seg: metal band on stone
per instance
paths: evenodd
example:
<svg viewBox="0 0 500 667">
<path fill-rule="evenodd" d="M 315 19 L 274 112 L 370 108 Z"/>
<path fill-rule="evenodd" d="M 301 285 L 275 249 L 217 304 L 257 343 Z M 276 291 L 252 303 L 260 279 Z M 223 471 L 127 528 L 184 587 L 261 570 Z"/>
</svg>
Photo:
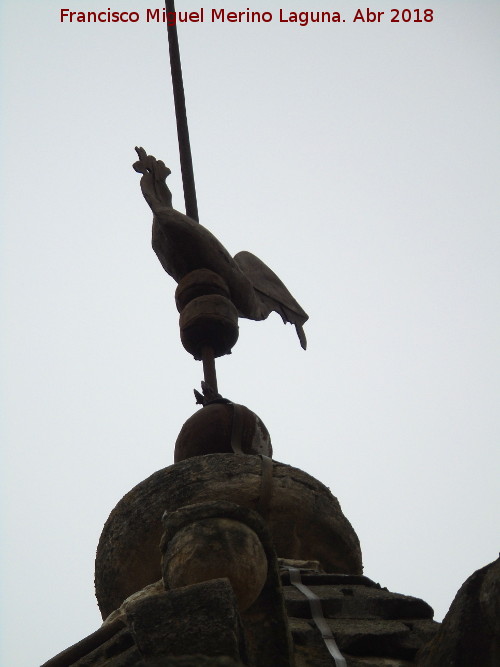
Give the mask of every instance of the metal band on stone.
<svg viewBox="0 0 500 667">
<path fill-rule="evenodd" d="M 330 627 L 326 621 L 324 616 L 320 598 L 308 587 L 302 582 L 299 569 L 291 566 L 285 566 L 290 575 L 290 583 L 298 589 L 301 593 L 307 597 L 310 607 L 313 620 L 320 632 L 324 642 L 331 656 L 333 657 L 336 667 L 347 667 L 346 659 L 342 656 L 337 645 Z"/>
<path fill-rule="evenodd" d="M 230 443 L 232 449 L 235 454 L 243 455 L 244 453 L 242 447 L 243 421 L 241 413 L 241 406 L 233 403 L 232 405 L 233 415 L 232 420 L 231 435 L 231 439 Z"/>
<path fill-rule="evenodd" d="M 270 505 L 273 488 L 273 463 L 272 459 L 260 453 L 260 457 L 262 461 L 262 471 L 260 495 L 258 507 L 258 511 L 263 518 L 267 519 L 270 509 Z"/>
<path fill-rule="evenodd" d="M 262 471 L 260 492 L 257 510 L 263 518 L 267 518 L 269 513 L 272 494 L 273 462 L 270 457 L 260 454 L 262 465 Z M 246 455 L 242 448 L 243 430 L 242 406 L 235 404 L 231 404 L 233 410 L 230 442 L 233 452 L 238 455 Z"/>
</svg>

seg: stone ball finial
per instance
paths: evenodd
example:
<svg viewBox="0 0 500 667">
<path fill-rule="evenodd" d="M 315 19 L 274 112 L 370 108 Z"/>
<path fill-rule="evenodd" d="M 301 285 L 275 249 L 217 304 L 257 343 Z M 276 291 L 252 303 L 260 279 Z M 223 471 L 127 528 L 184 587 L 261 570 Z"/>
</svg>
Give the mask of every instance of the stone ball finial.
<svg viewBox="0 0 500 667">
<path fill-rule="evenodd" d="M 174 452 L 174 462 L 177 463 L 190 457 L 216 453 L 236 453 L 258 455 L 264 455 L 271 458 L 273 453 L 270 435 L 265 425 L 259 417 L 245 406 L 228 402 L 214 402 L 202 408 L 193 414 L 184 424 L 176 440 Z"/>
<path fill-rule="evenodd" d="M 168 527 L 169 519 L 166 515 L 167 532 L 166 538 L 162 543 L 162 569 L 165 588 L 169 589 L 178 588 L 215 579 L 225 578 L 229 579 L 237 600 L 240 611 L 244 611 L 252 605 L 260 594 L 266 581 L 268 565 L 266 556 L 263 546 L 254 530 L 239 519 L 225 516 L 224 508 L 228 503 L 212 503 L 205 505 L 189 506 L 179 511 L 187 515 L 182 526 L 173 530 Z M 200 518 L 196 516 L 196 509 L 210 506 L 214 508 L 206 517 Z M 191 508 L 195 510 L 193 516 L 189 517 Z M 168 540 L 168 532 L 173 533 Z"/>
<path fill-rule="evenodd" d="M 104 618 L 121 605 L 124 599 L 160 578 L 162 574 L 158 547 L 164 528 L 160 517 L 166 509 L 170 514 L 189 504 L 225 501 L 258 511 L 263 490 L 264 466 L 260 456 L 236 456 L 232 454 L 212 454 L 205 456 L 196 456 L 158 471 L 129 491 L 111 513 L 103 529 L 97 549 L 95 575 L 96 595 L 101 612 Z M 344 574 L 362 574 L 362 562 L 359 541 L 351 525 L 343 513 L 337 500 L 323 484 L 299 469 L 273 461 L 272 490 L 268 514 L 268 526 L 277 556 L 281 558 L 301 560 L 317 560 L 324 571 Z"/>
</svg>

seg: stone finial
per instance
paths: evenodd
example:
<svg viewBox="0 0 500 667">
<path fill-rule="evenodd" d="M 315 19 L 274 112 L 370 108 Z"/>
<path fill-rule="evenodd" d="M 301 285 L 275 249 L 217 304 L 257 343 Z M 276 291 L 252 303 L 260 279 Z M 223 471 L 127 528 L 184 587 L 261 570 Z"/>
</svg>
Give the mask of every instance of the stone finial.
<svg viewBox="0 0 500 667">
<path fill-rule="evenodd" d="M 259 417 L 245 406 L 232 403 L 223 399 L 216 400 L 194 413 L 184 424 L 176 440 L 173 460 L 177 463 L 190 457 L 216 453 L 236 453 L 254 455 L 264 455 L 271 458 L 273 453 L 270 435 L 265 425 Z"/>
<path fill-rule="evenodd" d="M 223 502 L 212 502 L 195 505 L 189 505 L 173 513 L 165 513 L 164 518 L 165 534 L 162 540 L 162 570 L 165 589 L 173 589 L 215 579 L 225 578 L 229 579 L 237 600 L 240 611 L 244 611 L 254 603 L 260 594 L 266 581 L 268 565 L 264 549 L 256 533 L 249 524 L 255 523 L 258 519 L 249 520 L 250 511 L 231 503 Z"/>
</svg>

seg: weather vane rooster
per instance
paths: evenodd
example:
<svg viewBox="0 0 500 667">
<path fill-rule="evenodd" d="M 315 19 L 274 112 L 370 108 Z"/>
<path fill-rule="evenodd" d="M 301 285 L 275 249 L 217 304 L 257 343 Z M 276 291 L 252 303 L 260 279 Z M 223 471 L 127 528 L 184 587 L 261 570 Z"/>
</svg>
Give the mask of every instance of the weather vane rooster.
<svg viewBox="0 0 500 667">
<path fill-rule="evenodd" d="M 306 349 L 306 338 L 302 327 L 308 316 L 275 273 L 255 255 L 246 251 L 239 252 L 233 257 L 213 234 L 198 222 L 172 208 L 172 195 L 165 181 L 170 172 L 163 162 L 150 155 L 142 148 L 136 148 L 139 159 L 132 167 L 142 175 L 140 183 L 143 194 L 153 213 L 152 246 L 164 270 L 179 283 L 187 274 L 200 269 L 208 269 L 219 275 L 227 284 L 231 299 L 240 317 L 255 320 L 265 320 L 272 311 L 277 312 L 285 322 L 294 323 L 302 348 Z"/>
</svg>

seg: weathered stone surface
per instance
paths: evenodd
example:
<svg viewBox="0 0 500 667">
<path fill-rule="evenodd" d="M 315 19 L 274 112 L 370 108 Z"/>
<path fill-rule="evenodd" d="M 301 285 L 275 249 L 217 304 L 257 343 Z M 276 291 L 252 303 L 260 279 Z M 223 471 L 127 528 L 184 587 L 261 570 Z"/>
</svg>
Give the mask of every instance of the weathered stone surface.
<svg viewBox="0 0 500 667">
<path fill-rule="evenodd" d="M 124 607 L 129 628 L 106 642 L 82 661 L 80 667 L 234 667 L 258 667 L 268 665 L 277 667 L 332 667 L 332 659 L 317 628 L 312 620 L 308 601 L 303 594 L 289 584 L 289 572 L 282 571 L 281 576 L 285 584 L 283 596 L 270 537 L 264 521 L 257 513 L 229 503 L 215 502 L 183 508 L 166 518 L 166 541 L 184 527 L 189 515 L 202 520 L 212 512 L 214 506 L 234 512 L 237 519 L 246 517 L 261 541 L 269 561 L 266 583 L 256 602 L 239 615 L 233 597 L 229 609 L 222 612 L 220 618 L 236 620 L 237 630 L 232 634 L 239 634 L 238 650 L 240 657 L 207 656 L 207 653 L 171 655 L 172 643 L 169 632 L 179 636 L 176 651 L 198 650 L 188 638 L 200 621 L 204 625 L 203 614 L 214 609 L 218 615 L 219 596 L 210 595 L 210 600 L 195 585 L 169 592 L 180 596 L 174 603 L 164 607 L 165 594 L 155 594 L 156 585 L 132 597 Z M 439 624 L 431 620 L 432 610 L 421 600 L 389 592 L 365 576 L 332 574 L 314 571 L 309 566 L 301 574 L 302 582 L 319 596 L 326 620 L 349 667 L 408 667 L 415 664 L 417 651 L 436 634 Z M 295 611 L 304 612 L 302 617 L 292 616 L 286 619 L 283 597 L 291 613 Z M 213 625 L 206 630 L 211 633 L 212 650 L 219 645 Z M 221 584 L 230 590 L 227 579 L 207 582 L 208 587 Z M 205 608 L 202 614 L 197 613 L 196 603 L 204 599 Z M 134 641 L 134 646 L 120 645 L 121 637 Z M 303 596 L 306 607 L 297 606 L 298 596 Z M 483 581 L 496 582 L 490 571 Z M 488 606 L 494 601 L 492 595 L 486 595 Z M 470 667 L 483 667 L 482 663 L 471 663 Z M 432 665 L 445 665 L 454 663 L 443 662 Z M 223 634 L 222 643 L 228 640 Z"/>
<path fill-rule="evenodd" d="M 403 621 L 410 631 L 409 639 L 406 640 L 407 644 L 416 649 L 417 652 L 435 637 L 441 626 L 440 623 L 431 619 L 406 619 Z"/>
<path fill-rule="evenodd" d="M 485 567 L 477 571 L 467 579 L 458 592 L 435 638 L 420 651 L 417 657 L 418 667 L 443 667 L 450 664 L 456 667 L 498 667 L 500 663 L 500 558 Z"/>
<path fill-rule="evenodd" d="M 322 600 L 323 612 L 329 618 L 335 618 L 346 617 L 352 619 L 433 619 L 433 610 L 429 605 L 420 599 L 393 593 L 385 590 L 361 586 L 316 586 L 310 585 L 310 589 Z M 287 585 L 284 589 L 285 601 L 289 616 L 305 618 L 310 618 L 311 613 L 308 600 L 295 588 Z"/>
<path fill-rule="evenodd" d="M 253 509 L 258 509 L 262 491 L 262 462 L 260 457 L 225 454 L 214 454 L 191 458 L 157 472 L 134 488 L 122 499 L 111 513 L 104 527 L 97 550 L 95 578 L 97 599 L 104 619 L 130 595 L 161 578 L 159 543 L 163 531 L 161 520 L 164 511 L 174 511 L 185 505 L 213 500 L 225 500 Z M 323 569 L 332 572 L 360 574 L 362 569 L 359 541 L 352 527 L 343 514 L 338 502 L 324 485 L 301 470 L 273 461 L 272 495 L 269 507 L 269 526 L 278 557 L 319 561 Z"/>
<path fill-rule="evenodd" d="M 269 432 L 260 418 L 245 406 L 219 403 L 212 403 L 195 412 L 184 424 L 176 440 L 173 460 L 177 463 L 191 457 L 216 453 L 233 453 L 232 442 L 233 431 L 235 427 L 235 409 L 238 411 L 236 417 L 238 421 L 237 432 L 238 443 L 244 454 L 263 455 L 271 457 L 273 452 Z"/>
<path fill-rule="evenodd" d="M 146 598 L 152 595 L 156 595 L 165 592 L 164 584 L 162 578 L 157 582 L 155 582 L 134 593 L 123 601 L 120 607 L 110 614 L 103 623 L 102 628 L 117 620 L 121 620 L 126 623 L 126 617 L 129 606 L 138 600 Z"/>
<path fill-rule="evenodd" d="M 108 664 L 110 660 L 120 657 L 134 645 L 134 641 L 128 629 L 124 629 L 107 641 L 75 663 L 65 663 L 68 664 L 75 664 L 79 667 L 103 667 Z"/>
<path fill-rule="evenodd" d="M 289 571 L 282 570 L 284 594 L 295 651 L 295 667 L 331 667 L 332 659 L 313 616 L 310 601 L 301 586 L 306 586 L 316 597 L 314 604 L 315 619 L 322 615 L 349 667 L 380 667 L 387 666 L 398 667 L 412 664 L 419 649 L 435 635 L 440 625 L 432 620 L 432 609 L 422 600 L 390 592 L 364 576 L 344 575 L 315 572 L 307 569 L 300 574 L 300 583 L 295 575 L 292 579 Z M 292 585 L 293 580 L 299 587 Z"/>
<path fill-rule="evenodd" d="M 334 667 L 334 662 L 320 638 L 315 644 L 295 645 L 295 660 L 294 667 Z M 400 658 L 392 658 L 377 656 L 354 656 L 346 653 L 342 653 L 348 667 L 407 667 L 414 666 L 413 660 L 407 660 Z"/>
<path fill-rule="evenodd" d="M 309 569 L 303 570 L 299 567 L 301 571 L 301 576 L 302 582 L 308 586 L 340 586 L 344 587 L 359 586 L 381 589 L 381 585 L 363 575 L 359 575 L 335 573 L 334 574 L 321 571 L 312 571 Z M 281 570 L 281 580 L 283 585 L 290 586 L 290 574 L 288 570 L 289 564 L 295 562 L 301 561 L 292 561 L 288 559 L 279 559 Z"/>
<path fill-rule="evenodd" d="M 422 635 L 412 629 L 412 623 L 401 621 L 390 621 L 378 619 L 369 620 L 359 619 L 327 619 L 328 624 L 332 631 L 338 646 L 342 653 L 361 657 L 366 656 L 408 660 L 413 660 L 418 650 L 423 644 Z M 290 618 L 290 626 L 295 646 L 308 646 L 312 654 L 326 656 L 326 648 L 320 634 L 312 621 L 295 618 Z M 433 637 L 439 625 L 432 621 L 426 621 L 429 625 L 427 632 L 427 637 Z"/>
<path fill-rule="evenodd" d="M 234 593 L 227 579 L 219 579 L 169 591 L 162 594 L 137 601 L 130 606 L 127 614 L 129 627 L 141 654 L 145 658 L 167 655 L 190 655 L 199 653 L 207 656 L 226 655 L 238 661 L 242 647 L 241 627 Z"/>
<path fill-rule="evenodd" d="M 101 664 L 101 667 L 245 667 L 243 663 L 227 656 L 207 656 L 198 654 L 179 656 L 163 655 L 158 657 L 142 658 L 136 646 L 109 661 Z M 74 667 L 83 667 L 83 664 L 77 663 Z"/>
<path fill-rule="evenodd" d="M 150 667 L 149 662 L 145 663 L 136 646 L 134 646 L 129 649 L 118 656 L 107 662 L 102 667 Z"/>
<path fill-rule="evenodd" d="M 205 521 L 207 518 L 223 517 L 245 525 L 257 536 L 265 553 L 267 564 L 265 582 L 256 600 L 247 608 L 240 611 L 248 658 L 248 665 L 254 666 L 263 665 L 273 665 L 273 667 L 290 667 L 293 661 L 293 648 L 286 615 L 276 556 L 271 536 L 265 521 L 257 512 L 237 504 L 224 501 L 215 501 L 186 506 L 172 513 L 165 513 L 163 520 L 165 529 L 161 547 L 162 551 L 167 550 L 171 540 L 186 526 Z"/>
<path fill-rule="evenodd" d="M 248 527 L 240 522 L 224 518 L 214 518 L 198 521 L 182 528 L 168 543 L 163 558 L 163 574 L 166 587 L 177 588 L 200 582 L 224 577 L 228 578 L 235 593 L 240 611 L 248 608 L 256 600 L 262 589 L 267 575 L 267 559 L 262 546 L 256 534 Z"/>
<path fill-rule="evenodd" d="M 162 657 L 148 660 L 145 664 L 145 667 L 244 667 L 243 663 L 227 656 L 208 656 L 197 654 L 198 655 L 172 656 Z"/>
<path fill-rule="evenodd" d="M 257 667 L 261 665 L 271 665 L 275 667 L 291 667 L 293 663 L 293 646 L 280 583 L 275 561 L 269 561 L 267 582 L 255 603 L 241 614 L 242 621 L 248 646 L 249 664 Z"/>
<path fill-rule="evenodd" d="M 409 667 L 414 664 L 413 661 L 407 661 L 402 659 L 398 659 L 375 657 L 355 657 L 346 655 L 347 667 Z"/>
<path fill-rule="evenodd" d="M 150 663 L 144 661 L 137 647 L 133 646 L 119 655 L 103 663 L 102 667 L 150 667 Z M 82 667 L 79 664 L 78 667 Z"/>
<path fill-rule="evenodd" d="M 487 566 L 480 592 L 480 603 L 482 615 L 485 621 L 485 625 L 489 628 L 496 640 L 497 649 L 500 641 L 500 558 Z M 500 665 L 500 653 L 498 663 Z"/>
<path fill-rule="evenodd" d="M 121 652 L 124 647 L 125 642 L 125 649 L 133 643 L 124 623 L 119 620 L 114 621 L 114 622 L 102 627 L 56 655 L 41 666 L 44 667 L 64 667 L 79 663 L 78 661 L 89 656 L 93 656 L 93 661 L 84 664 L 98 665 L 109 657 Z M 119 647 L 118 651 L 114 648 L 117 643 Z"/>
</svg>

